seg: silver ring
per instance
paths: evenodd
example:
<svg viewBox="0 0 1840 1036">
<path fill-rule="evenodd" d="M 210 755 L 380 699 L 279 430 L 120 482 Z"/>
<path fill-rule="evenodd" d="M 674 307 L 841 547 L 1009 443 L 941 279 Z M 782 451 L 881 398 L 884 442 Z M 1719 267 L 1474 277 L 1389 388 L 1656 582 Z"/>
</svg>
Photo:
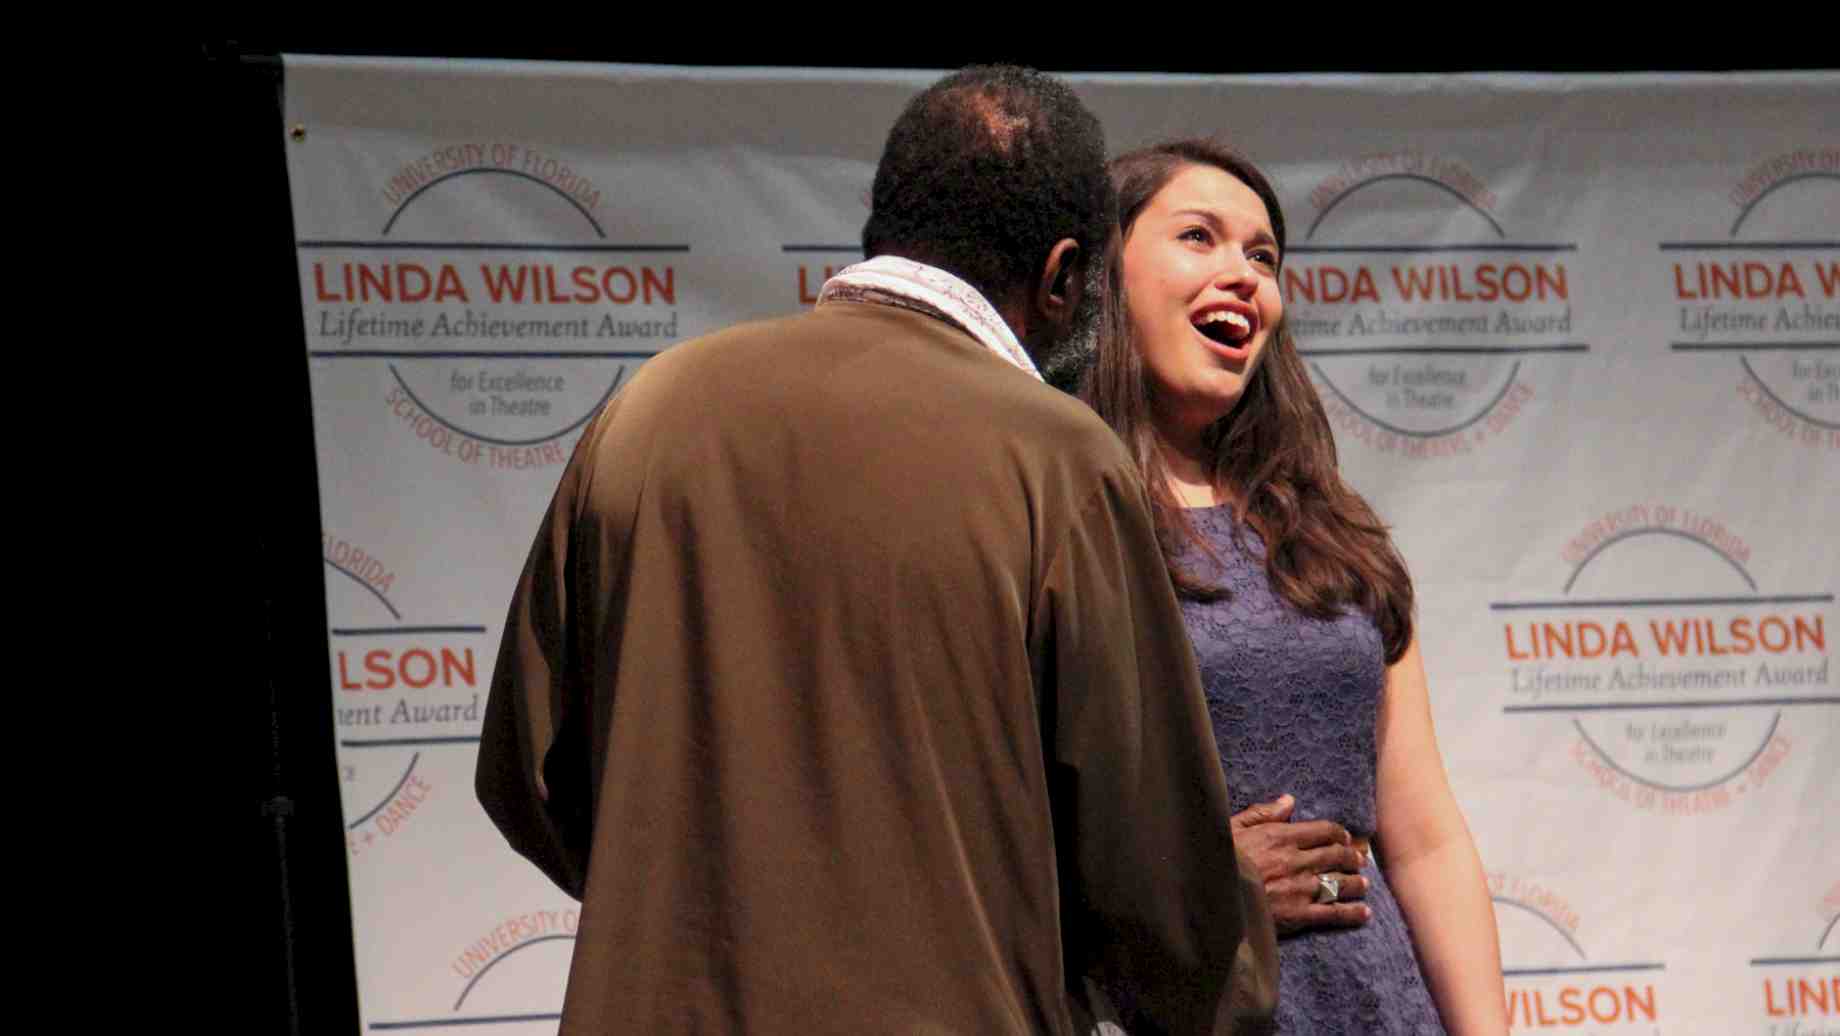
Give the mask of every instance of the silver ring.
<svg viewBox="0 0 1840 1036">
<path fill-rule="evenodd" d="M 1322 873 L 1317 876 L 1318 889 L 1313 898 L 1316 903 L 1328 903 L 1336 901 L 1339 897 L 1340 886 L 1339 879 L 1327 873 Z"/>
</svg>

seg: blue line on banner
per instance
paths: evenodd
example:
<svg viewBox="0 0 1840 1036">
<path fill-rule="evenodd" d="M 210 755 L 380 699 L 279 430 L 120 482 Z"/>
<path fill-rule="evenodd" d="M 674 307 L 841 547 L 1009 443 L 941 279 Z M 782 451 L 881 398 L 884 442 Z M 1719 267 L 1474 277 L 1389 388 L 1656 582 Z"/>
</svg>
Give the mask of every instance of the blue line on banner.
<svg viewBox="0 0 1840 1036">
<path fill-rule="evenodd" d="M 1840 956 L 1821 957 L 1779 958 L 1757 958 L 1750 960 L 1751 966 L 1758 967 L 1781 966 L 1832 963 L 1840 963 Z"/>
<path fill-rule="evenodd" d="M 1419 254 L 1495 252 L 1526 253 L 1552 253 L 1578 251 L 1578 245 L 1574 243 L 1476 243 L 1472 244 L 1415 245 L 1399 244 L 1293 244 L 1285 250 L 1287 255 L 1319 253 L 1340 254 L 1394 253 Z"/>
<path fill-rule="evenodd" d="M 1491 901 L 1495 903 L 1515 907 L 1531 914 L 1543 921 L 1563 938 L 1571 946 L 1581 959 L 1586 958 L 1586 954 L 1572 936 L 1543 912 L 1531 906 L 1508 897 L 1500 896 L 1491 896 Z"/>
<path fill-rule="evenodd" d="M 393 1030 L 421 1028 L 505 1024 L 541 1021 L 559 1021 L 562 1015 L 558 1012 L 514 1015 L 486 1016 L 406 1021 L 372 1022 L 368 1027 L 373 1030 Z"/>
<path fill-rule="evenodd" d="M 1837 924 L 1840 924 L 1840 914 L 1838 914 L 1830 921 L 1817 944 L 1817 949 L 1825 947 L 1828 935 L 1832 933 Z"/>
<path fill-rule="evenodd" d="M 1376 183 L 1398 180 L 1414 181 L 1434 187 L 1447 193 L 1481 217 L 1495 230 L 1499 238 L 1505 238 L 1505 232 L 1493 216 L 1450 186 L 1434 178 L 1414 173 L 1391 173 L 1373 177 L 1352 185 L 1324 206 L 1305 234 L 1306 239 L 1312 237 L 1327 215 L 1349 196 Z"/>
<path fill-rule="evenodd" d="M 387 235 L 404 212 L 420 197 L 440 184 L 456 178 L 480 175 L 507 175 L 534 183 L 554 193 L 579 212 L 595 231 L 598 238 L 605 239 L 607 234 L 588 210 L 575 198 L 555 185 L 533 175 L 513 169 L 471 168 L 447 173 L 422 184 L 402 202 L 381 229 L 381 233 Z"/>
<path fill-rule="evenodd" d="M 1409 429 L 1383 421 L 1364 410 L 1336 386 L 1320 368 L 1313 365 L 1311 370 L 1345 406 L 1369 422 L 1397 435 L 1420 439 L 1430 439 L 1458 433 L 1479 422 L 1491 412 L 1515 383 L 1521 364 L 1517 359 L 1504 380 L 1501 390 L 1469 419 L 1450 427 L 1431 430 L 1419 430 Z"/>
<path fill-rule="evenodd" d="M 416 626 L 361 628 L 334 628 L 329 631 L 336 636 L 356 636 L 443 633 L 457 633 L 484 634 L 487 628 L 483 626 L 457 626 Z"/>
<path fill-rule="evenodd" d="M 781 248 L 783 253 L 845 253 L 862 254 L 862 247 L 858 245 L 797 244 L 783 244 Z"/>
<path fill-rule="evenodd" d="M 400 619 L 402 615 L 380 591 L 355 574 L 336 564 L 331 559 L 325 559 L 325 564 L 367 590 L 379 600 L 394 618 Z"/>
<path fill-rule="evenodd" d="M 1727 773 L 1697 784 L 1687 785 L 1670 785 L 1646 779 L 1621 766 L 1591 737 L 1579 720 L 1573 720 L 1574 728 L 1578 734 L 1600 757 L 1611 769 L 1631 780 L 1648 787 L 1679 794 L 1703 790 L 1723 784 L 1736 777 L 1751 765 L 1771 743 L 1780 724 L 1782 714 L 1778 712 L 1773 715 L 1771 724 L 1752 754 Z"/>
<path fill-rule="evenodd" d="M 1543 712 L 1576 712 L 1691 708 L 1774 707 L 1796 705 L 1840 705 L 1840 697 L 1802 697 L 1744 700 L 1682 700 L 1676 701 L 1538 705 L 1522 705 L 1504 706 L 1505 713 Z"/>
<path fill-rule="evenodd" d="M 1620 533 L 1605 540 L 1592 550 L 1576 567 L 1562 589 L 1568 594 L 1586 567 L 1610 547 L 1633 537 L 1651 535 L 1665 535 L 1687 540 L 1706 548 L 1725 561 L 1738 573 L 1752 591 L 1757 590 L 1757 583 L 1738 561 L 1707 540 L 1683 531 L 1658 527 L 1642 527 Z"/>
<path fill-rule="evenodd" d="M 559 244 L 512 242 L 433 242 L 427 241 L 315 239 L 297 241 L 298 249 L 333 249 L 340 248 L 381 250 L 579 252 L 625 253 L 689 253 L 692 247 L 687 244 Z"/>
<path fill-rule="evenodd" d="M 1307 348 L 1298 350 L 1301 355 L 1312 357 L 1323 356 L 1444 355 L 1509 355 L 1527 353 L 1580 353 L 1589 351 L 1590 346 L 1582 343 L 1562 343 L 1549 345 L 1517 346 L 1428 346 L 1357 348 Z"/>
<path fill-rule="evenodd" d="M 388 369 L 405 395 L 433 421 L 461 436 L 494 446 L 513 447 L 531 446 L 561 438 L 592 420 L 612 397 L 622 382 L 626 371 L 625 365 L 620 367 L 607 390 L 594 406 L 573 423 L 562 429 L 551 434 L 523 440 L 502 439 L 489 437 L 463 428 L 447 420 L 421 400 L 408 385 L 392 363 Z"/>
<path fill-rule="evenodd" d="M 480 742 L 480 736 L 454 736 L 448 737 L 408 738 L 369 740 L 340 740 L 340 746 L 347 748 L 370 748 L 433 745 L 472 744 Z"/>
<path fill-rule="evenodd" d="M 1840 181 L 1840 173 L 1817 171 L 1789 176 L 1777 182 L 1753 198 L 1743 209 L 1730 228 L 1730 234 L 1734 236 L 1756 206 L 1769 196 L 1793 183 L 1810 179 Z"/>
<path fill-rule="evenodd" d="M 1725 597 L 1704 597 L 1554 600 L 1519 602 L 1491 602 L 1490 610 L 1535 610 L 1614 607 L 1717 606 L 1736 606 L 1772 604 L 1831 603 L 1836 599 L 1834 593 L 1819 594 Z"/>
<path fill-rule="evenodd" d="M 1840 342 L 1710 342 L 1694 343 L 1670 342 L 1670 349 L 1674 351 L 1715 352 L 1772 351 L 1831 351 L 1840 349 Z"/>
<path fill-rule="evenodd" d="M 1666 971 L 1666 963 L 1631 963 L 1555 968 L 1505 968 L 1501 971 L 1504 977 L 1583 974 L 1619 972 Z"/>
<path fill-rule="evenodd" d="M 574 351 L 529 352 L 523 351 L 466 351 L 410 352 L 375 350 L 308 350 L 308 356 L 312 358 L 419 359 L 453 359 L 457 358 L 496 359 L 648 359 L 654 356 L 654 352 Z"/>
<path fill-rule="evenodd" d="M 1840 249 L 1840 241 L 1681 241 L 1659 243 L 1661 251 L 1768 250 L 1813 250 Z"/>
<path fill-rule="evenodd" d="M 512 955 L 530 946 L 546 942 L 560 940 L 575 941 L 575 936 L 562 934 L 537 937 L 516 946 L 489 962 L 475 973 L 465 986 L 452 1008 L 457 1011 L 462 1005 L 472 989 L 489 970 Z"/>
<path fill-rule="evenodd" d="M 348 825 L 347 830 L 354 830 L 370 819 L 387 806 L 407 782 L 419 760 L 419 752 L 413 756 L 403 774 L 392 790 L 383 797 L 376 806 L 357 820 Z"/>
<path fill-rule="evenodd" d="M 1832 430 L 1840 430 L 1840 423 L 1817 418 L 1791 406 L 1776 393 L 1773 388 L 1764 381 L 1751 366 L 1747 358 L 1740 356 L 1740 362 L 1746 373 L 1764 394 L 1779 407 L 1812 424 Z M 1834 343 L 1839 347 L 1840 343 Z"/>
</svg>

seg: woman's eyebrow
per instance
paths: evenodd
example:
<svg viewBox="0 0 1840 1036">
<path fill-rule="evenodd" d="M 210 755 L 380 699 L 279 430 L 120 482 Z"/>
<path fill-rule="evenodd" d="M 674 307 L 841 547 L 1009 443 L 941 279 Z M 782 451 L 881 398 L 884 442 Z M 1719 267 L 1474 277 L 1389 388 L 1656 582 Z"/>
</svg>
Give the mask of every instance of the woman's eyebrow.
<svg viewBox="0 0 1840 1036">
<path fill-rule="evenodd" d="M 1226 232 L 1225 224 L 1218 214 L 1208 209 L 1196 208 L 1186 208 L 1173 211 L 1172 216 L 1192 218 L 1208 224 L 1210 228 L 1224 236 Z M 1251 243 L 1260 244 L 1276 245 L 1276 238 L 1272 232 L 1262 227 L 1252 236 Z"/>
<path fill-rule="evenodd" d="M 1207 224 L 1213 229 L 1224 232 L 1224 224 L 1217 214 L 1210 210 L 1197 208 L 1188 208 L 1175 211 L 1172 215 L 1179 218 L 1186 217 L 1199 220 Z"/>
</svg>

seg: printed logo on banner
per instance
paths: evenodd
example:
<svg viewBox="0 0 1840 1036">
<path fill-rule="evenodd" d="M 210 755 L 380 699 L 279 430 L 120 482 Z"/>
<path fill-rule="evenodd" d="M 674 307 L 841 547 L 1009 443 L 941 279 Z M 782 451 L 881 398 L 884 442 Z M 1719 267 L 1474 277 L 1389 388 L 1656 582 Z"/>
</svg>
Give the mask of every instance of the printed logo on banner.
<svg viewBox="0 0 1840 1036">
<path fill-rule="evenodd" d="M 1540 391 L 1536 368 L 1560 357 L 1590 351 L 1575 333 L 1567 263 L 1577 244 L 1512 240 L 1495 213 L 1497 198 L 1487 183 L 1458 158 L 1403 151 L 1352 159 L 1309 194 L 1315 217 L 1300 236 L 1293 231 L 1282 278 L 1288 322 L 1319 386 L 1334 427 L 1380 452 L 1427 459 L 1475 452 L 1505 432 Z"/>
<path fill-rule="evenodd" d="M 1515 875 L 1493 872 L 1486 875 L 1500 936 L 1510 1029 L 1518 1030 L 1590 1027 L 1592 1031 L 1657 1033 L 1667 1014 L 1653 976 L 1666 970 L 1664 962 L 1610 962 L 1591 959 L 1581 941 L 1579 915 L 1560 894 L 1538 882 Z"/>
<path fill-rule="evenodd" d="M 1840 219 L 1840 148 L 1826 147 L 1773 155 L 1750 169 L 1725 195 L 1733 219 L 1717 239 L 1661 242 L 1670 300 L 1679 311 L 1672 351 L 1735 367 L 1738 391 L 1752 415 L 1784 438 L 1818 449 L 1840 449 Z"/>
<path fill-rule="evenodd" d="M 570 906 L 558 909 L 538 909 L 504 918 L 459 950 L 449 963 L 458 989 L 448 1018 L 419 1021 L 429 1026 L 477 1024 L 498 1021 L 541 1021 L 559 1019 L 560 1013 L 527 1014 L 529 990 L 554 985 L 556 976 L 568 974 L 579 921 L 578 908 Z"/>
<path fill-rule="evenodd" d="M 1688 814 L 1727 808 L 1766 784 L 1803 739 L 1800 732 L 1831 721 L 1837 697 L 1828 638 L 1836 598 L 1829 586 L 1761 587 L 1748 569 L 1753 549 L 1717 517 L 1668 504 L 1639 504 L 1604 514 L 1578 531 L 1563 548 L 1552 598 L 1493 602 L 1505 671 L 1504 712 L 1534 722 L 1569 720 L 1577 736 L 1569 753 L 1584 775 L 1611 796 L 1643 810 Z M 1815 579 L 1832 576 L 1830 567 L 1805 570 Z"/>
<path fill-rule="evenodd" d="M 1829 889 L 1814 912 L 1818 920 L 1818 935 L 1789 955 L 1754 958 L 1749 963 L 1758 980 L 1757 1017 L 1766 1024 L 1760 1031 L 1767 1036 L 1840 1036 L 1840 932 L 1840 881 Z"/>
<path fill-rule="evenodd" d="M 461 464 L 497 470 L 553 467 L 568 460 L 578 431 L 617 390 L 631 368 L 677 339 L 679 277 L 673 257 L 690 251 L 685 244 L 610 243 L 602 222 L 605 200 L 601 184 L 546 150 L 502 140 L 443 145 L 404 164 L 377 187 L 388 211 L 374 238 L 298 241 L 309 356 L 316 360 L 375 364 L 386 387 L 385 405 L 400 433 Z"/>
<path fill-rule="evenodd" d="M 333 534 L 323 534 L 324 561 L 328 568 L 327 589 L 334 716 L 348 848 L 354 858 L 383 849 L 414 829 L 424 803 L 444 791 L 423 765 L 426 753 L 476 745 L 483 704 L 479 669 L 485 626 L 429 626 L 409 624 L 391 597 L 397 573 L 374 553 Z"/>
<path fill-rule="evenodd" d="M 476 748 L 482 716 L 481 655 L 489 650 L 483 625 L 416 625 L 409 622 L 391 596 L 398 578 L 394 568 L 373 553 L 337 535 L 323 537 L 328 589 L 335 725 L 349 853 L 369 866 L 400 867 L 385 854 L 406 837 L 416 837 L 426 821 L 425 804 L 449 793 L 472 799 L 471 785 L 451 786 L 440 781 L 430 755 Z M 579 917 L 574 905 L 529 910 L 496 919 L 444 961 L 453 979 L 448 1015 L 371 1023 L 371 1028 L 412 1028 L 556 1021 L 560 978 L 568 973 Z M 532 1011 L 533 997 L 545 1006 Z"/>
</svg>

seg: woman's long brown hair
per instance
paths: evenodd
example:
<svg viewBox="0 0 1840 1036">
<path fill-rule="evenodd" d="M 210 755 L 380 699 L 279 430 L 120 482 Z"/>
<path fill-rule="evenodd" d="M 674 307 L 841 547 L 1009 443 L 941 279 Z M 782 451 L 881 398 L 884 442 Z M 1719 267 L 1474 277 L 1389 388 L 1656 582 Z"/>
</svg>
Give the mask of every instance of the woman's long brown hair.
<svg viewBox="0 0 1840 1036">
<path fill-rule="evenodd" d="M 1265 345 L 1267 353 L 1233 410 L 1209 426 L 1203 440 L 1213 453 L 1213 483 L 1233 499 L 1236 515 L 1265 541 L 1268 578 L 1281 596 L 1304 613 L 1326 620 L 1351 605 L 1371 616 L 1379 628 L 1389 665 L 1404 653 L 1412 637 L 1413 588 L 1404 564 L 1375 512 L 1341 480 L 1331 425 L 1286 324 L 1281 320 Z M 1107 250 L 1106 298 L 1096 359 L 1080 394 L 1121 437 L 1143 471 L 1153 505 L 1165 563 L 1178 592 L 1191 599 L 1218 599 L 1226 594 L 1184 567 L 1181 558 L 1193 546 L 1212 556 L 1172 492 L 1154 421 L 1155 392 L 1135 343 L 1121 272 L 1123 242 L 1143 208 L 1181 169 L 1194 165 L 1218 168 L 1249 186 L 1265 204 L 1283 261 L 1286 233 L 1281 207 L 1269 180 L 1250 162 L 1212 139 L 1173 141 L 1123 154 L 1109 164 L 1118 199 L 1119 224 Z"/>
</svg>

